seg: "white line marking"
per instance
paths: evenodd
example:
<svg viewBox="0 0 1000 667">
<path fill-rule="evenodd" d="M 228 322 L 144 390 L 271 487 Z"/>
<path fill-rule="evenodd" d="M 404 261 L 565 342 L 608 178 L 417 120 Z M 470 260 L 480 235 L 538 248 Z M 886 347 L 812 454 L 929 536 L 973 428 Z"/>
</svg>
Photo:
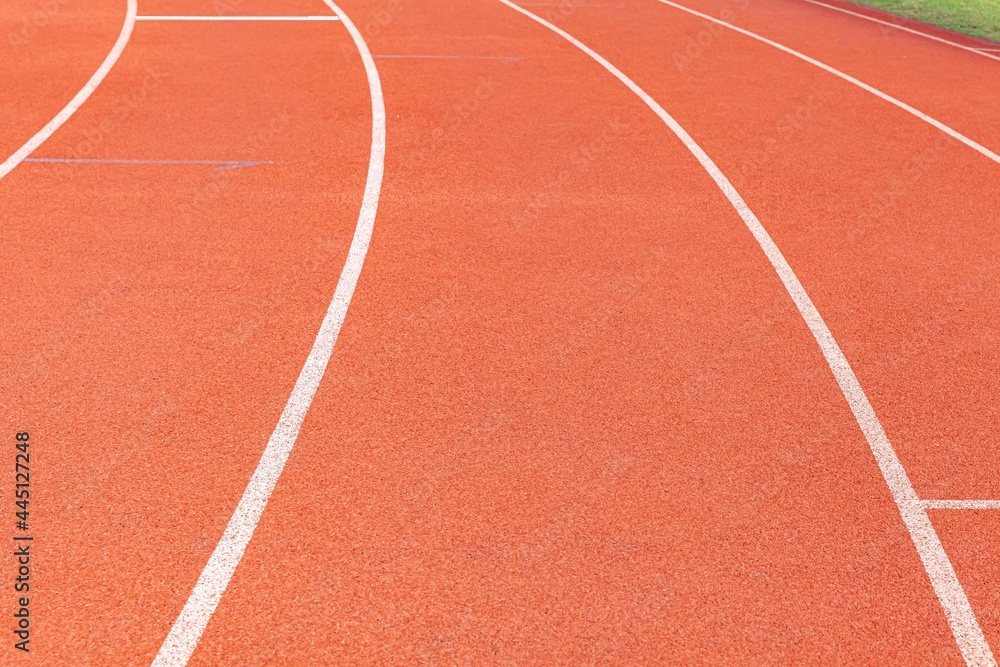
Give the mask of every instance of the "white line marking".
<svg viewBox="0 0 1000 667">
<path fill-rule="evenodd" d="M 985 53 L 989 49 L 981 49 L 965 45 L 920 31 L 887 21 L 814 0 L 803 0 L 809 3 L 854 16 L 894 28 L 962 49 L 995 60 L 1000 61 L 1000 57 Z"/>
<path fill-rule="evenodd" d="M 220 16 L 205 15 L 201 16 L 138 16 L 136 20 L 145 21 L 336 21 L 340 19 L 336 16 Z"/>
<path fill-rule="evenodd" d="M 1000 155 L 990 150 L 941 122 L 927 115 L 911 106 L 857 79 L 834 68 L 790 48 L 754 33 L 708 15 L 667 0 L 657 0 L 664 4 L 697 16 L 767 44 L 816 66 L 847 81 L 908 112 L 975 150 L 1000 165 Z"/>
<path fill-rule="evenodd" d="M 487 56 L 465 55 L 437 55 L 415 54 L 375 54 L 373 57 L 377 59 L 435 59 L 458 60 L 497 60 L 507 62 L 514 62 L 524 60 L 523 56 Z"/>
<path fill-rule="evenodd" d="M 0 165 L 0 180 L 4 177 L 41 145 L 78 110 L 100 84 L 116 63 L 128 42 L 132 33 L 137 14 L 137 0 L 127 0 L 127 13 L 119 36 L 106 58 L 85 85 L 60 112 L 13 154 Z"/>
<path fill-rule="evenodd" d="M 868 443 L 909 532 L 963 655 L 969 666 L 995 667 L 995 661 L 970 604 L 944 549 L 900 461 L 850 365 L 823 319 L 785 258 L 766 230 L 732 184 L 705 152 L 663 107 L 632 80 L 603 57 L 566 32 L 508 0 L 498 0 L 558 34 L 595 60 L 645 102 L 682 142 L 708 173 L 742 219 L 764 252 L 817 342 L 856 420 Z"/>
<path fill-rule="evenodd" d="M 273 161 L 208 160 L 185 160 L 163 159 L 113 159 L 91 158 L 33 158 L 29 157 L 23 161 L 27 163 L 79 164 L 135 165 L 169 165 L 173 166 L 186 165 L 216 165 L 236 167 L 254 166 L 264 164 L 273 164 Z"/>
<path fill-rule="evenodd" d="M 372 137 L 367 179 L 358 221 L 350 249 L 332 300 L 314 343 L 275 429 L 247 486 L 222 536 L 152 664 L 156 667 L 184 667 L 190 658 L 242 558 L 294 445 L 307 412 L 324 374 L 356 287 L 371 240 L 383 176 L 385 149 L 386 117 L 380 80 L 374 61 L 361 33 L 342 10 L 330 0 L 323 0 L 339 17 L 351 36 L 362 58 L 370 90 L 372 110 Z"/>
<path fill-rule="evenodd" d="M 1000 509 L 1000 500 L 923 500 L 922 503 L 925 509 L 943 509 L 966 510 L 993 509 Z"/>
</svg>

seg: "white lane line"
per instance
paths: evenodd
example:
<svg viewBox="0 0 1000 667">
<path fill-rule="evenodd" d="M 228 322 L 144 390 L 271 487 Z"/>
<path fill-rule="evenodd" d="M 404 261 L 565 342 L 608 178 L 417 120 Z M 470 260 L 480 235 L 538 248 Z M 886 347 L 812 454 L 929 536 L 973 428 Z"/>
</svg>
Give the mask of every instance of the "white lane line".
<svg viewBox="0 0 1000 667">
<path fill-rule="evenodd" d="M 922 503 L 925 509 L 948 509 L 961 510 L 1000 509 L 1000 500 L 923 500 Z"/>
<path fill-rule="evenodd" d="M 77 164 L 128 165 L 165 165 L 170 166 L 193 165 L 240 167 L 254 166 L 264 164 L 273 164 L 273 161 L 210 160 L 147 159 L 64 158 L 29 158 L 23 159 L 24 163 Z"/>
<path fill-rule="evenodd" d="M 967 665 L 978 667 L 995 667 L 996 663 L 969 602 L 949 559 L 896 453 L 850 365 L 823 319 L 785 258 L 766 230 L 735 188 L 707 154 L 662 106 L 632 80 L 604 58 L 568 33 L 508 0 L 499 1 L 558 34 L 595 60 L 645 102 L 682 142 L 708 173 L 742 219 L 764 252 L 817 342 L 875 458 L 909 532 Z"/>
<path fill-rule="evenodd" d="M 981 49 L 969 46 L 920 31 L 913 29 L 888 21 L 883 20 L 870 16 L 814 0 L 803 0 L 806 2 L 877 23 L 942 43 L 950 45 L 995 60 L 1000 61 L 1000 57 L 986 53 L 987 49 Z"/>
<path fill-rule="evenodd" d="M 514 62 L 523 60 L 524 56 L 489 56 L 467 55 L 445 55 L 423 54 L 376 54 L 372 56 L 376 59 L 428 59 L 433 60 L 437 59 L 454 60 L 497 60 L 505 62 Z"/>
<path fill-rule="evenodd" d="M 163 15 L 159 16 L 139 16 L 135 18 L 140 21 L 336 21 L 341 20 L 336 16 L 228 16 L 200 15 L 176 16 Z"/>
<path fill-rule="evenodd" d="M 351 36 L 362 58 L 370 91 L 372 111 L 372 140 L 366 185 L 354 237 L 334 295 L 311 350 L 284 409 L 256 468 L 223 534 L 182 610 L 152 663 L 154 667 L 181 667 L 187 664 L 246 550 L 256 527 L 286 463 L 310 405 L 324 375 L 360 275 L 372 235 L 383 177 L 385 151 L 386 119 L 381 85 L 375 63 L 361 33 L 342 10 L 330 0 L 323 0 L 339 17 Z"/>
<path fill-rule="evenodd" d="M 117 39 L 111 50 L 97 70 L 84 86 L 61 111 L 12 155 L 0 165 L 0 180 L 4 177 L 42 144 L 77 111 L 97 88 L 116 63 L 128 42 L 132 33 L 137 13 L 137 0 L 127 0 L 127 11 L 124 23 Z"/>
<path fill-rule="evenodd" d="M 708 15 L 675 3 L 669 0 L 657 0 L 661 3 L 702 18 L 767 44 L 816 66 L 857 86 L 917 117 L 985 156 L 1000 165 L 1000 155 L 983 146 L 941 122 L 929 116 L 909 105 L 857 79 L 834 68 L 790 48 L 754 33 Z"/>
</svg>

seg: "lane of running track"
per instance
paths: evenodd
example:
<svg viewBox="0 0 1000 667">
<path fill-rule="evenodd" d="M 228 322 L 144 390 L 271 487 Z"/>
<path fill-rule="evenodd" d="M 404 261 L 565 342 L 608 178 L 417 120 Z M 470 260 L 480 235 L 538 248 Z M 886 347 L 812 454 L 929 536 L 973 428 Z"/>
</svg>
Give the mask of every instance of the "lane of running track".
<svg viewBox="0 0 1000 667">
<path fill-rule="evenodd" d="M 24 163 L 0 182 L 5 230 L 2 258 L 7 309 L 0 338 L 3 373 L 2 417 L 5 432 L 29 430 L 34 444 L 33 526 L 35 541 L 32 654 L 26 659 L 5 646 L 3 664 L 149 664 L 176 615 L 175 601 L 186 596 L 221 533 L 278 418 L 326 311 L 354 230 L 368 163 L 371 106 L 363 72 L 350 57 L 354 50 L 342 24 L 139 23 L 118 65 L 82 109 L 34 155 L 41 159 L 65 159 L 81 141 L 93 141 L 92 157 L 111 160 L 232 161 L 254 164 L 67 164 Z M 315 3 L 290 2 L 271 11 L 320 13 Z M 208 6 L 155 6 L 151 1 L 139 10 L 206 12 Z M 244 11 L 263 11 L 262 3 L 245 2 Z M 6 553 L 2 567 L 10 572 L 14 560 Z"/>
<path fill-rule="evenodd" d="M 1000 61 L 1000 56 L 996 55 L 1000 50 L 996 42 L 985 38 L 968 35 L 930 24 L 900 16 L 869 6 L 856 4 L 847 0 L 804 0 L 810 3 L 838 13 L 845 17 L 852 17 L 846 25 L 848 31 L 854 29 L 858 18 L 885 28 L 881 33 L 888 39 L 907 33 L 967 51 L 992 60 Z"/>
<path fill-rule="evenodd" d="M 477 56 L 468 60 L 380 59 L 390 125 L 387 170 L 377 237 L 332 363 L 263 520 L 191 664 L 461 662 L 676 664 L 685 662 L 786 664 L 817 656 L 851 662 L 960 664 L 962 659 L 871 454 L 807 329 L 745 226 L 687 151 L 633 95 L 582 53 L 498 3 L 451 4 L 433 1 L 407 5 L 367 38 L 375 54 Z M 641 51 L 658 37 L 641 34 L 665 8 L 656 5 L 618 15 L 578 7 L 571 20 L 593 29 L 609 52 L 628 50 L 625 29 Z M 706 91 L 689 91 L 681 111 L 701 109 L 692 131 L 715 122 L 720 135 L 755 136 L 723 125 L 723 112 Z M 381 5 L 345 2 L 347 13 L 365 17 Z M 727 61 L 759 58 L 753 49 L 734 50 Z"/>
<path fill-rule="evenodd" d="M 1000 147 L 1000 128 L 995 120 L 1000 104 L 996 83 L 1000 62 L 945 44 L 848 15 L 801 0 L 683 0 L 675 4 L 718 18 L 786 46 L 827 64 L 911 105 L 995 151 Z M 688 37 L 698 40 L 703 29 L 721 41 L 748 43 L 746 38 L 697 17 L 690 17 L 695 22 L 683 21 L 689 27 L 683 41 L 667 49 L 674 62 L 685 62 L 689 45 Z M 659 23 L 681 21 L 682 11 L 663 5 Z M 959 36 L 949 33 L 949 38 L 970 42 Z M 779 81 L 784 78 L 780 73 L 773 73 Z M 708 37 L 700 36 L 702 43 L 709 42 Z M 710 42 L 705 51 L 714 50 Z"/>
<path fill-rule="evenodd" d="M 635 3 L 622 10 L 579 10 L 560 23 L 629 73 L 688 128 L 757 211 L 809 291 L 857 373 L 922 499 L 998 499 L 997 452 L 990 446 L 997 423 L 994 397 L 998 391 L 994 284 L 998 278 L 996 212 L 1000 199 L 1000 167 L 920 120 L 811 65 L 739 34 L 720 31 L 700 55 L 679 68 L 666 44 L 682 45 L 705 29 L 705 21 L 657 3 Z M 1000 594 L 995 547 L 980 538 L 997 524 L 996 510 L 931 512 L 989 640 L 1000 645 Z M 998 75 L 1000 64 L 914 37 L 913 42 L 867 53 L 872 68 L 851 73 L 864 81 L 877 82 L 883 62 L 925 58 L 924 49 L 979 87 L 965 92 L 971 113 L 956 111 L 938 117 L 982 139 L 978 116 L 1000 104 L 983 82 Z M 937 88 L 938 77 L 931 73 L 922 81 L 913 75 L 904 101 L 940 112 L 951 102 L 949 85 Z M 814 42 L 800 48 L 817 57 L 835 45 Z M 795 18 L 805 32 L 820 29 L 805 16 Z M 842 50 L 852 54 L 857 45 L 845 38 Z M 753 3 L 755 9 L 786 4 Z M 774 38 L 775 31 L 753 26 Z M 741 15 L 727 19 L 742 26 Z M 862 34 L 868 24 L 857 19 Z"/>
<path fill-rule="evenodd" d="M 89 3 L 78 0 L 6 0 L 0 7 L 0 97 L 5 102 L 0 109 L 0 154 L 4 160 L 21 146 L 65 106 L 93 75 L 117 39 L 125 17 L 126 0 L 95 0 Z"/>
</svg>

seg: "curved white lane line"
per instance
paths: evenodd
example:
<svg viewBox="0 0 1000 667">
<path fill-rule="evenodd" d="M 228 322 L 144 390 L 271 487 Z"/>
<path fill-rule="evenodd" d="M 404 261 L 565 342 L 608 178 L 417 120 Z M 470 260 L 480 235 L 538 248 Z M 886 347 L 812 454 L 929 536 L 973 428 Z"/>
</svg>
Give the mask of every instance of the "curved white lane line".
<svg viewBox="0 0 1000 667">
<path fill-rule="evenodd" d="M 383 177 L 385 149 L 386 119 L 380 79 L 373 59 L 361 33 L 346 14 L 330 0 L 323 0 L 337 15 L 350 34 L 362 58 L 369 86 L 372 106 L 372 140 L 367 179 L 359 217 L 350 249 L 332 300 L 311 350 L 273 433 L 249 482 L 223 534 L 182 610 L 152 663 L 154 667 L 181 667 L 188 662 L 246 550 L 251 538 L 286 463 L 304 419 L 325 372 L 359 278 L 372 235 Z"/>
<path fill-rule="evenodd" d="M 807 62 L 859 87 L 913 115 L 975 150 L 1000 165 L 1000 155 L 992 151 L 941 122 L 905 103 L 853 77 L 830 66 L 774 41 L 701 12 L 683 6 L 669 0 L 658 0 L 659 2 L 702 18 L 767 44 Z"/>
<path fill-rule="evenodd" d="M 971 606 L 928 516 L 872 407 L 842 351 L 807 293 L 774 241 L 731 183 L 704 151 L 664 108 L 627 76 L 604 58 L 568 33 L 508 0 L 499 1 L 558 34 L 595 60 L 645 102 L 682 142 L 708 173 L 742 219 L 766 255 L 818 344 L 874 456 L 908 530 L 967 664 L 976 667 L 995 667 L 996 663 Z"/>
<path fill-rule="evenodd" d="M 901 25 L 869 16 L 843 8 L 831 5 L 815 0 L 803 0 L 806 2 L 850 15 L 887 26 L 959 48 L 994 60 L 1000 61 L 1000 56 L 996 56 L 979 49 L 965 45 Z"/>
<path fill-rule="evenodd" d="M 42 144 L 78 110 L 100 84 L 116 63 L 127 44 L 133 31 L 137 13 L 137 0 L 127 0 L 127 11 L 125 21 L 118 38 L 107 56 L 98 69 L 83 87 L 61 111 L 12 155 L 0 165 L 0 180 L 4 177 Z"/>
</svg>

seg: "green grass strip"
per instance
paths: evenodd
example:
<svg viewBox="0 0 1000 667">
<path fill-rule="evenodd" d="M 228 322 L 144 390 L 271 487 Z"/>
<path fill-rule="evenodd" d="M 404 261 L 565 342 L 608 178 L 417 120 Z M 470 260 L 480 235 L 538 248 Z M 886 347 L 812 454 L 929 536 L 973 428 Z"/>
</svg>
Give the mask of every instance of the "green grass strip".
<svg viewBox="0 0 1000 667">
<path fill-rule="evenodd" d="M 1000 42 L 1000 0 L 858 0 L 863 4 L 890 12 L 902 16 L 933 24 L 959 32 Z"/>
</svg>

